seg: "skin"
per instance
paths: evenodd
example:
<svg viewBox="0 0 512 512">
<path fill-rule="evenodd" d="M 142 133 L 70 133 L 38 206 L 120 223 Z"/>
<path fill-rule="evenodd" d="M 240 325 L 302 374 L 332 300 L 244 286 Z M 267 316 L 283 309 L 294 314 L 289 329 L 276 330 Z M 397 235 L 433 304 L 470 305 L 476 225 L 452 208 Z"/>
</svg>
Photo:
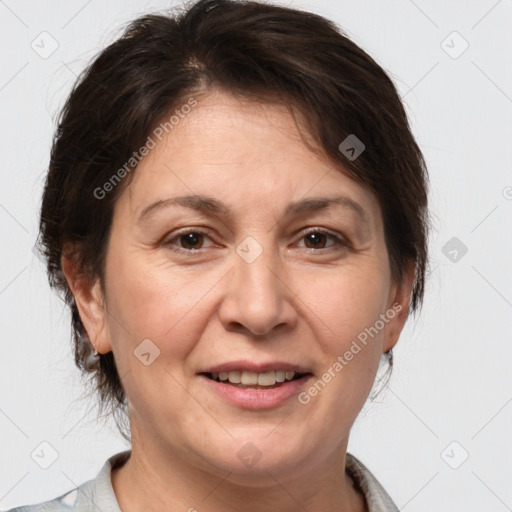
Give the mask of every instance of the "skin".
<svg viewBox="0 0 512 512">
<path fill-rule="evenodd" d="M 105 288 L 96 279 L 78 280 L 73 262 L 63 258 L 63 266 L 88 335 L 99 353 L 113 352 L 129 401 L 133 454 L 127 463 L 112 472 L 113 487 L 122 511 L 184 510 L 213 511 L 365 511 L 365 503 L 344 468 L 349 432 L 372 387 L 382 353 L 395 345 L 406 320 L 414 273 L 410 265 L 401 284 L 392 281 L 380 208 L 375 196 L 305 145 L 290 114 L 284 107 L 257 104 L 214 90 L 198 99 L 198 105 L 141 161 L 128 187 L 116 202 L 106 261 Z M 262 362 L 279 360 L 307 366 L 318 379 L 343 354 L 361 332 L 397 303 L 403 309 L 305 406 L 294 397 L 273 408 L 255 411 L 233 406 L 211 391 L 196 373 L 212 365 L 240 359 Z M 147 205 L 160 199 L 189 194 L 206 194 L 224 202 L 231 212 L 225 216 L 209 216 L 184 207 L 162 208 L 142 225 L 136 219 Z M 366 226 L 350 208 L 342 206 L 287 218 L 282 214 L 289 203 L 308 197 L 328 197 L 342 194 L 357 202 L 368 213 Z M 238 255 L 235 248 L 250 234 L 261 246 L 262 254 L 250 264 Z M 150 366 L 143 365 L 133 352 L 143 339 L 150 339 L 161 352 Z M 261 459 L 251 467 L 244 466 L 236 453 L 249 441 L 261 452 Z M 342 245 L 326 234 L 314 245 L 304 231 L 325 228 L 346 238 L 350 246 Z M 207 234 L 195 241 L 175 233 L 183 228 L 207 230 Z"/>
</svg>

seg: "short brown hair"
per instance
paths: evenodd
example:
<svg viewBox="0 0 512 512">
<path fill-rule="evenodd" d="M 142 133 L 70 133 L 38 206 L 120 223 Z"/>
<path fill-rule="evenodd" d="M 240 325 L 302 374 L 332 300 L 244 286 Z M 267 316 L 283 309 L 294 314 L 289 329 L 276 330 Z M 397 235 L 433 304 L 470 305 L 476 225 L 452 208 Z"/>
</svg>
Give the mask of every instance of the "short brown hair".
<svg viewBox="0 0 512 512">
<path fill-rule="evenodd" d="M 381 207 L 392 276 L 400 283 L 406 263 L 414 261 L 416 274 L 409 310 L 416 312 L 422 305 L 427 259 L 428 214 L 427 209 L 428 176 L 423 156 L 413 136 L 397 90 L 384 70 L 334 24 L 318 15 L 289 8 L 250 1 L 200 0 L 178 14 L 144 16 L 131 22 L 121 37 L 101 52 L 79 77 L 62 110 L 53 143 L 41 208 L 40 229 L 41 248 L 46 258 L 50 285 L 62 293 L 71 310 L 75 361 L 84 374 L 92 373 L 95 390 L 99 393 L 101 407 L 110 404 L 116 421 L 126 414 L 126 398 L 112 352 L 92 358 L 92 348 L 61 266 L 61 256 L 70 246 L 83 274 L 99 277 L 103 286 L 105 256 L 115 202 L 135 172 L 136 164 L 118 186 L 99 200 L 93 192 L 128 162 L 133 152 L 142 146 L 159 121 L 191 94 L 216 88 L 261 102 L 275 101 L 294 109 L 307 121 L 308 131 L 319 147 L 335 164 L 342 164 L 350 177 L 374 193 Z M 340 151 L 339 145 L 352 133 L 366 145 L 363 153 L 353 161 Z"/>
</svg>

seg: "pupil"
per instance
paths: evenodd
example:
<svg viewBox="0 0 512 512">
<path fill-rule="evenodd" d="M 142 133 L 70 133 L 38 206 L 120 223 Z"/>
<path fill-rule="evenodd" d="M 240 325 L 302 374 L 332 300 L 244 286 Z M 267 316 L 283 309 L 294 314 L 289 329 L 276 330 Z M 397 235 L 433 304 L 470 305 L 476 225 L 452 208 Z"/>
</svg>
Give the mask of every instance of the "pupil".
<svg viewBox="0 0 512 512">
<path fill-rule="evenodd" d="M 189 233 L 185 235 L 182 236 L 185 238 L 185 244 L 189 246 L 191 245 L 195 245 L 199 243 L 200 237 L 203 235 L 196 233 Z"/>
<path fill-rule="evenodd" d="M 309 237 L 309 241 L 313 241 L 312 242 L 315 246 L 319 245 L 320 240 L 319 237 L 325 236 L 321 233 L 310 233 L 310 234 L 306 236 Z"/>
</svg>

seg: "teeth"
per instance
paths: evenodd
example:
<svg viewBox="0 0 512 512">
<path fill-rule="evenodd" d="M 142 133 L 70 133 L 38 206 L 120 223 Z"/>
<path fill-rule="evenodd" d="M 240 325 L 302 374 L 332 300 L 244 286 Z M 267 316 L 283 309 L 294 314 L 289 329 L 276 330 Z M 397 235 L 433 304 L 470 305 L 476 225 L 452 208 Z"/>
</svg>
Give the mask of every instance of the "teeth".
<svg viewBox="0 0 512 512">
<path fill-rule="evenodd" d="M 237 371 L 232 371 L 228 373 L 228 378 L 229 382 L 233 383 L 237 383 L 237 384 L 241 382 L 241 373 L 243 372 Z"/>
<path fill-rule="evenodd" d="M 270 386 L 275 384 L 276 380 L 276 375 L 274 371 L 258 374 L 257 381 L 258 385 L 261 386 Z"/>
<path fill-rule="evenodd" d="M 258 373 L 246 371 L 236 371 L 213 373 L 212 376 L 214 380 L 227 381 L 233 384 L 240 384 L 246 386 L 272 386 L 276 383 L 283 383 L 285 380 L 290 381 L 295 377 L 295 371 L 287 371 L 279 370 L 277 371 L 271 371 L 263 373 Z"/>
<path fill-rule="evenodd" d="M 257 385 L 258 383 L 258 374 L 253 372 L 249 372 L 243 371 L 241 375 L 241 384 L 246 385 Z"/>
</svg>

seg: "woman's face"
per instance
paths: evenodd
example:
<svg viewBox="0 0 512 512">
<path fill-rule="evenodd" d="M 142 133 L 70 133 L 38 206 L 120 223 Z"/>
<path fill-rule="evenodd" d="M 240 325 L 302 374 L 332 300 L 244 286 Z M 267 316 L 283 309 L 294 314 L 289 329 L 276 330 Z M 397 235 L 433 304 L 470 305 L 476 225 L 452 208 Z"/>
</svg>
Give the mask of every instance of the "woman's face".
<svg viewBox="0 0 512 512">
<path fill-rule="evenodd" d="M 104 296 L 96 283 L 94 296 L 105 303 L 105 310 L 78 304 L 90 337 L 102 354 L 112 349 L 129 402 L 133 438 L 147 449 L 189 461 L 196 467 L 239 473 L 240 479 L 268 470 L 290 475 L 314 467 L 345 448 L 350 428 L 370 392 L 383 350 L 393 347 L 406 319 L 411 280 L 399 289 L 391 279 L 380 208 L 374 196 L 305 146 L 289 113 L 284 107 L 259 105 L 218 92 L 204 96 L 147 155 L 139 165 L 130 184 L 117 201 L 107 253 Z M 235 382 L 215 382 L 209 374 L 220 374 Z M 236 380 L 262 383 L 260 390 L 251 384 L 242 389 Z M 286 371 L 305 375 L 298 380 L 286 381 Z"/>
</svg>

